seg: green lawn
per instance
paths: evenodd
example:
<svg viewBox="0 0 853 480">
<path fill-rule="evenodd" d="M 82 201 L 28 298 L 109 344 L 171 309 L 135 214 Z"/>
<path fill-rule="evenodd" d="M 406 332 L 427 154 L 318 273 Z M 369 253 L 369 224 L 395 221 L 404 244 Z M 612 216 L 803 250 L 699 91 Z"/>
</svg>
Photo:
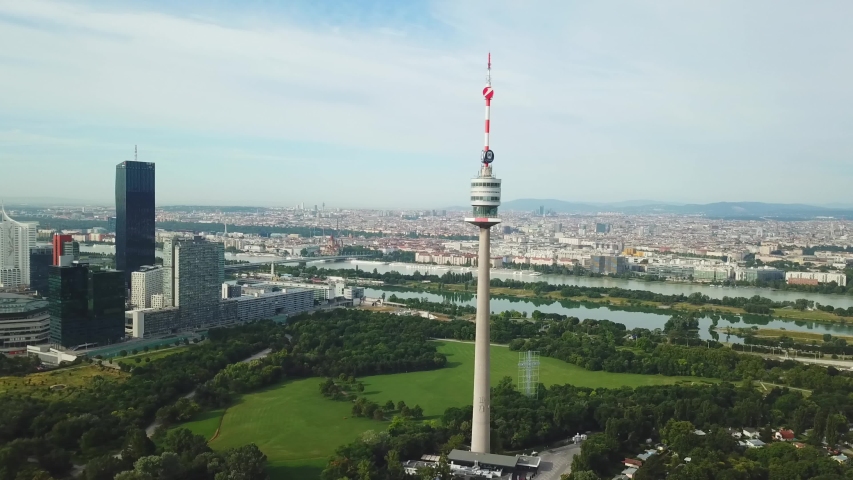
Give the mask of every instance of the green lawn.
<svg viewBox="0 0 853 480">
<path fill-rule="evenodd" d="M 225 414 L 219 436 L 209 444 L 218 450 L 254 442 L 269 457 L 271 474 L 274 479 L 315 479 L 336 447 L 354 440 L 365 430 L 384 430 L 386 423 L 351 416 L 351 403 L 328 400 L 319 393 L 320 377 L 287 381 L 261 391 L 242 396 Z M 433 371 L 363 377 L 366 397 L 382 404 L 389 400 L 404 401 L 409 405 L 419 404 L 427 417 L 438 417 L 449 407 L 469 405 L 472 401 L 473 361 L 474 349 L 471 343 L 439 342 L 439 351 L 448 356 L 449 367 Z M 708 381 L 690 377 L 671 377 L 591 372 L 558 360 L 542 357 L 539 380 L 546 385 L 567 383 L 590 387 L 611 387 L 671 384 L 680 381 Z M 518 354 L 505 347 L 493 346 L 491 350 L 492 383 L 497 384 L 503 376 L 517 377 Z M 220 411 L 203 415 L 184 426 L 210 439 L 219 424 Z"/>
<path fill-rule="evenodd" d="M 117 357 L 113 358 L 113 363 L 119 363 L 136 364 L 135 359 L 139 357 L 143 363 L 146 357 L 152 361 L 185 351 L 196 346 L 191 344 L 192 345 L 173 347 L 157 350 L 152 349 L 147 352 L 140 352 L 135 355 L 129 355 L 126 357 Z"/>
</svg>

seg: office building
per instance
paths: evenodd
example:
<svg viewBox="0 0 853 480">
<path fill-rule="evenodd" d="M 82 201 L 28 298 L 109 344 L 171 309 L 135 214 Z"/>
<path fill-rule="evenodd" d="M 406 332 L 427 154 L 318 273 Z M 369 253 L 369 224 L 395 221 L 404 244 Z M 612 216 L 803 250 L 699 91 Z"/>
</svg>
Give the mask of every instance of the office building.
<svg viewBox="0 0 853 480">
<path fill-rule="evenodd" d="M 690 265 L 670 264 L 650 264 L 646 266 L 646 275 L 662 279 L 685 280 L 689 280 L 693 278 L 694 272 L 694 267 Z"/>
<path fill-rule="evenodd" d="M 48 301 L 38 300 L 28 296 L 0 293 L 0 354 L 13 354 L 24 353 L 28 345 L 39 345 L 48 343 L 50 331 L 50 318 L 48 310 Z"/>
<path fill-rule="evenodd" d="M 0 206 L 0 288 L 15 288 L 30 284 L 30 248 L 36 246 L 37 223 L 29 222 L 18 222 L 9 217 L 4 209 Z"/>
<path fill-rule="evenodd" d="M 299 288 L 289 288 L 281 291 L 265 293 L 252 296 L 243 296 L 234 300 L 237 306 L 237 322 L 250 322 L 282 315 L 290 316 L 313 309 L 314 303 L 314 294 L 311 290 Z"/>
<path fill-rule="evenodd" d="M 605 275 L 616 275 L 624 273 L 628 270 L 627 258 L 620 256 L 616 256 L 609 255 L 605 256 L 590 256 L 589 270 L 594 273 Z"/>
<path fill-rule="evenodd" d="M 162 295 L 163 291 L 164 275 L 164 269 L 159 266 L 142 266 L 139 271 L 132 272 L 131 281 L 131 306 L 137 309 L 152 308 L 152 297 L 155 295 Z"/>
<path fill-rule="evenodd" d="M 49 274 L 53 259 L 53 247 L 34 247 L 30 249 L 30 289 L 35 291 L 42 296 L 47 296 Z"/>
<path fill-rule="evenodd" d="M 153 163 L 126 161 L 116 165 L 115 199 L 116 203 L 116 268 L 124 272 L 126 285 L 130 285 L 132 272 L 137 271 L 143 266 L 155 264 L 155 167 Z"/>
<path fill-rule="evenodd" d="M 598 233 L 609 233 L 611 230 L 611 225 L 606 223 L 596 223 L 595 226 L 595 232 Z"/>
<path fill-rule="evenodd" d="M 73 235 L 68 235 L 55 234 L 52 238 L 53 252 L 52 265 L 59 266 L 70 266 L 73 261 L 79 260 L 80 248 L 78 242 L 73 240 Z"/>
<path fill-rule="evenodd" d="M 847 283 L 847 278 L 845 273 L 841 272 L 823 272 L 816 271 L 812 272 L 786 272 L 785 277 L 787 284 L 810 284 L 814 285 L 821 284 L 826 284 L 834 282 L 839 286 L 846 287 Z"/>
<path fill-rule="evenodd" d="M 221 295 L 222 299 L 237 298 L 242 297 L 242 286 L 237 284 L 233 284 L 223 283 L 222 288 Z"/>
<path fill-rule="evenodd" d="M 766 282 L 786 279 L 785 278 L 785 272 L 779 269 L 768 267 L 763 267 L 759 268 L 739 268 L 734 271 L 735 281 L 743 281 L 751 283 L 756 282 Z"/>
<path fill-rule="evenodd" d="M 222 243 L 207 241 L 200 237 L 189 239 L 168 238 L 164 243 L 164 266 L 165 274 L 163 286 L 163 292 L 167 299 L 167 303 L 180 309 L 181 323 L 192 328 L 219 324 L 219 303 L 221 296 L 221 287 L 224 280 L 224 247 Z"/>
<path fill-rule="evenodd" d="M 50 343 L 73 349 L 82 346 L 106 345 L 120 340 L 124 335 L 124 319 L 125 293 L 123 272 L 112 270 L 97 270 L 84 263 L 75 263 L 70 266 L 51 266 L 49 281 Z"/>
</svg>

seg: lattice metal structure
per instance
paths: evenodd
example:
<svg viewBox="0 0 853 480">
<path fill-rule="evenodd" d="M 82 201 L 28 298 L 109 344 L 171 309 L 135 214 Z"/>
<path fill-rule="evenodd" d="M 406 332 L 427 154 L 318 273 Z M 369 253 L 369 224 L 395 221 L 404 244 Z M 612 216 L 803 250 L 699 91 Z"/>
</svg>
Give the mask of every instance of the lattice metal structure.
<svg viewBox="0 0 853 480">
<path fill-rule="evenodd" d="M 518 388 L 520 393 L 529 397 L 538 398 L 539 371 L 540 363 L 538 351 L 527 351 L 525 352 L 519 352 L 518 373 Z"/>
</svg>

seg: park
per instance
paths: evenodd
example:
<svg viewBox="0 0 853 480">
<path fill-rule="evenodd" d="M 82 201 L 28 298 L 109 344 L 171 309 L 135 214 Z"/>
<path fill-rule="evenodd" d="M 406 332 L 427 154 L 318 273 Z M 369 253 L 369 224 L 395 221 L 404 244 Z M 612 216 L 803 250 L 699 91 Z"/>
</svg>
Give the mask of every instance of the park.
<svg viewBox="0 0 853 480">
<path fill-rule="evenodd" d="M 322 396 L 318 388 L 323 378 L 313 377 L 285 381 L 256 392 L 243 395 L 229 408 L 206 412 L 182 426 L 211 440 L 208 445 L 215 450 L 222 450 L 254 442 L 268 457 L 270 474 L 274 480 L 280 478 L 317 479 L 336 447 L 354 440 L 368 430 L 383 431 L 388 422 L 352 417 L 350 402 L 332 400 Z M 403 401 L 410 406 L 421 405 L 426 420 L 438 419 L 448 407 L 461 407 L 471 404 L 471 387 L 473 375 L 474 345 L 469 343 L 442 341 L 437 343 L 438 351 L 448 357 L 446 368 L 425 371 L 372 376 L 359 378 L 366 388 L 361 395 L 378 404 Z M 709 379 L 686 377 L 595 372 L 555 359 L 542 357 L 539 381 L 545 385 L 566 384 L 594 388 L 636 387 L 691 382 L 708 383 Z M 505 346 L 493 345 L 491 349 L 491 383 L 495 386 L 503 376 L 517 378 L 518 352 L 511 351 Z"/>
</svg>

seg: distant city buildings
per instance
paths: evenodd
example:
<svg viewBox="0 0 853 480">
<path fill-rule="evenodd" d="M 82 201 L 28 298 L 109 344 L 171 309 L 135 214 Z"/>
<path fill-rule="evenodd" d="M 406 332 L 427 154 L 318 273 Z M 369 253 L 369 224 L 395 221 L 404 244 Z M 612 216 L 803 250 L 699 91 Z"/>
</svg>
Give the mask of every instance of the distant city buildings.
<svg viewBox="0 0 853 480">
<path fill-rule="evenodd" d="M 15 221 L 7 215 L 6 210 L 0 207 L 0 287 L 7 288 L 15 288 L 30 284 L 30 249 L 36 246 L 37 223 Z"/>
<path fill-rule="evenodd" d="M 116 268 L 124 272 L 126 285 L 130 285 L 132 272 L 137 271 L 144 265 L 155 265 L 155 163 L 126 161 L 116 165 L 115 199 L 116 203 Z"/>
<path fill-rule="evenodd" d="M 122 272 L 114 270 L 98 270 L 84 263 L 75 263 L 70 266 L 52 266 L 49 278 L 50 343 L 68 348 L 94 344 L 101 346 L 119 341 L 124 337 L 125 288 Z"/>
</svg>

